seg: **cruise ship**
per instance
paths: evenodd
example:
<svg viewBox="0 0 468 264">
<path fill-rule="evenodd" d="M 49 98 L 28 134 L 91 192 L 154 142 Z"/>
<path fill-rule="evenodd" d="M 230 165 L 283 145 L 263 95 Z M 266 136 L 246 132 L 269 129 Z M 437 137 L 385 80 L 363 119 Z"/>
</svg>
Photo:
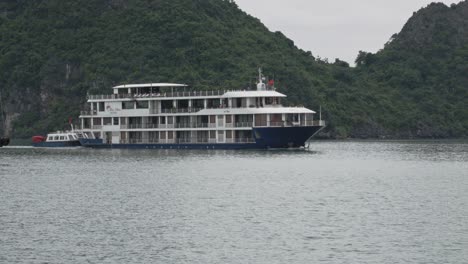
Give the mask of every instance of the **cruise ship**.
<svg viewBox="0 0 468 264">
<path fill-rule="evenodd" d="M 258 149 L 281 148 L 298 148 L 306 146 L 308 140 L 325 126 L 325 122 L 313 111 L 304 107 L 287 107 L 282 105 L 282 101 L 287 95 L 277 92 L 272 81 L 266 81 L 260 70 L 256 90 L 210 91 L 194 91 L 184 84 L 166 83 L 126 84 L 113 87 L 113 93 L 106 95 L 89 95 L 86 105 L 86 111 L 81 111 L 80 118 L 82 132 L 89 136 L 80 140 L 82 146 L 97 148 L 134 148 L 157 149 Z"/>
</svg>

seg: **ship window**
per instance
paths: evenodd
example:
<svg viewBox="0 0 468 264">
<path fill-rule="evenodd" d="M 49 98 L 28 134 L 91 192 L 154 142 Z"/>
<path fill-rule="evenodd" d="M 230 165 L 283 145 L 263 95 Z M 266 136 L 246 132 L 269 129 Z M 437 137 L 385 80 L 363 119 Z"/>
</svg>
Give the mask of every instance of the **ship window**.
<svg viewBox="0 0 468 264">
<path fill-rule="evenodd" d="M 265 114 L 259 114 L 255 115 L 255 125 L 258 126 L 266 126 L 267 124 L 267 115 Z"/>
<path fill-rule="evenodd" d="M 294 114 L 293 117 L 293 121 L 295 122 L 299 122 L 299 115 L 298 114 Z"/>
<path fill-rule="evenodd" d="M 149 104 L 148 101 L 137 101 L 136 104 L 136 108 L 139 109 L 145 109 L 149 108 Z"/>
<path fill-rule="evenodd" d="M 99 111 L 101 112 L 105 110 L 104 102 L 99 102 Z"/>
<path fill-rule="evenodd" d="M 210 130 L 210 137 L 211 139 L 215 139 L 216 137 L 216 131 L 212 130 L 211 132 Z"/>
<path fill-rule="evenodd" d="M 103 121 L 104 125 L 112 125 L 112 118 L 108 117 L 104 118 L 103 117 Z"/>
<path fill-rule="evenodd" d="M 166 118 L 163 116 L 161 116 L 160 119 L 160 124 L 165 124 L 166 122 Z"/>
<path fill-rule="evenodd" d="M 119 118 L 118 117 L 114 117 L 113 120 L 113 125 L 119 125 Z"/>
<path fill-rule="evenodd" d="M 50 141 L 54 140 L 53 139 L 52 135 L 51 137 L 50 135 L 47 140 Z"/>
<path fill-rule="evenodd" d="M 59 136 L 55 136 L 54 139 L 55 140 L 59 140 Z"/>
<path fill-rule="evenodd" d="M 167 123 L 168 125 L 172 125 L 173 123 L 173 118 L 174 117 L 171 116 L 167 117 Z"/>
<path fill-rule="evenodd" d="M 93 125 L 101 125 L 101 118 L 93 118 Z"/>
<path fill-rule="evenodd" d="M 166 139 L 166 131 L 161 131 L 160 134 L 160 139 Z"/>
<path fill-rule="evenodd" d="M 204 100 L 202 99 L 195 99 L 197 100 L 192 100 L 192 107 L 195 108 L 204 108 Z"/>
<path fill-rule="evenodd" d="M 227 130 L 226 133 L 226 138 L 232 138 L 232 131 L 231 130 Z"/>
<path fill-rule="evenodd" d="M 65 139 L 64 136 L 60 136 L 59 140 L 64 140 Z"/>
<path fill-rule="evenodd" d="M 168 131 L 168 139 L 173 139 L 173 132 L 172 131 Z"/>
<path fill-rule="evenodd" d="M 232 116 L 230 115 L 226 115 L 226 123 L 232 123 Z"/>
<path fill-rule="evenodd" d="M 126 102 L 122 102 L 122 108 L 125 109 L 134 109 L 135 107 L 135 102 L 133 101 L 124 101 Z"/>
<path fill-rule="evenodd" d="M 207 102 L 207 108 L 219 108 L 220 102 L 220 100 L 218 99 L 208 99 Z"/>
</svg>

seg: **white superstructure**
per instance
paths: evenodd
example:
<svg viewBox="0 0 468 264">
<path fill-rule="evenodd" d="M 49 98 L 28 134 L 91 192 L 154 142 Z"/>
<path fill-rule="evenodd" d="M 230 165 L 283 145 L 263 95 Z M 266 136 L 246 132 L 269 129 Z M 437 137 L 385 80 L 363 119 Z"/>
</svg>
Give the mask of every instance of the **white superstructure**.
<svg viewBox="0 0 468 264">
<path fill-rule="evenodd" d="M 261 72 L 256 91 L 223 91 L 219 90 L 209 91 L 194 91 L 184 84 L 162 83 L 130 84 L 114 86 L 112 95 L 90 95 L 87 102 L 88 110 L 82 111 L 80 116 L 82 131 L 102 139 L 105 144 L 197 144 L 255 143 L 252 128 L 259 127 L 325 126 L 322 120 L 314 120 L 315 112 L 303 107 L 283 107 L 282 100 L 286 96 L 263 83 Z"/>
</svg>

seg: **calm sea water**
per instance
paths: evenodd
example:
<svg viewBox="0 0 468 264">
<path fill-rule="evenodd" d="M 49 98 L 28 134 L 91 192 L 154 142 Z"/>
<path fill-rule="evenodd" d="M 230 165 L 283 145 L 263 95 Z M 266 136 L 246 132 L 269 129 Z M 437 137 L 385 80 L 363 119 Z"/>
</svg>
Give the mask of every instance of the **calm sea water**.
<svg viewBox="0 0 468 264">
<path fill-rule="evenodd" d="M 56 149 L 0 148 L 0 263 L 438 263 L 468 263 L 468 142 L 438 141 L 430 142 L 313 142 L 310 151 L 209 151 Z"/>
</svg>

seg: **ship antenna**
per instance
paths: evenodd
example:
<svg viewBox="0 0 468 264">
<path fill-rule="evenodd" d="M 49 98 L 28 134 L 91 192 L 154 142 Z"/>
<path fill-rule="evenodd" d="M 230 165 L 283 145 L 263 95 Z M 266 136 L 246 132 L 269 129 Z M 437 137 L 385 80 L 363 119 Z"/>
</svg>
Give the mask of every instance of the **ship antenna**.
<svg viewBox="0 0 468 264">
<path fill-rule="evenodd" d="M 258 76 L 259 83 L 262 83 L 262 70 L 260 66 L 258 70 L 259 74 L 259 78 Z"/>
<path fill-rule="evenodd" d="M 261 67 L 259 69 L 259 78 L 258 82 L 259 81 L 257 85 L 257 89 L 258 91 L 262 91 L 266 90 L 266 86 L 263 82 L 263 79 Z"/>
<path fill-rule="evenodd" d="M 319 120 L 322 121 L 322 115 L 321 110 L 321 106 L 320 104 L 319 111 Z"/>
</svg>

